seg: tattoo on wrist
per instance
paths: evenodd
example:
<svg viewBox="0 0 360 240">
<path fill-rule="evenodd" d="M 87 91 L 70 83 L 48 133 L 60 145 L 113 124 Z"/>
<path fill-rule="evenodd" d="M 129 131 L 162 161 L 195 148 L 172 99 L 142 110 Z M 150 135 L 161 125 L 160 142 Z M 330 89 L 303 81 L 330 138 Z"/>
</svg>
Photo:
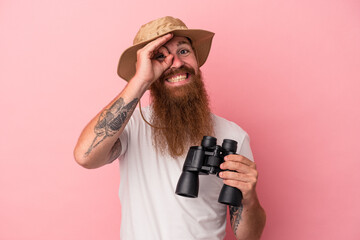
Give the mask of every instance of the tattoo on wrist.
<svg viewBox="0 0 360 240">
<path fill-rule="evenodd" d="M 231 226 L 234 232 L 235 233 L 236 233 L 239 223 L 242 217 L 241 216 L 243 210 L 243 206 L 241 203 L 239 207 L 229 206 L 230 218 Z"/>
<path fill-rule="evenodd" d="M 128 116 L 134 109 L 139 99 L 137 98 L 134 99 L 126 105 L 123 98 L 119 98 L 109 109 L 105 109 L 100 115 L 97 123 L 94 129 L 96 136 L 88 150 L 85 154 L 85 156 L 89 155 L 92 150 L 108 137 L 112 136 L 121 129 Z"/>
</svg>

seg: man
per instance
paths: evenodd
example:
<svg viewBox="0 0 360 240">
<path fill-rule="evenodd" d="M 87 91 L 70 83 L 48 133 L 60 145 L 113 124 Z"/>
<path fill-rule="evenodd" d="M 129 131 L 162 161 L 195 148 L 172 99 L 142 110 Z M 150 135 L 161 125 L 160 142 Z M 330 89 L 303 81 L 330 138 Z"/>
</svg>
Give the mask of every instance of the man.
<svg viewBox="0 0 360 240">
<path fill-rule="evenodd" d="M 237 125 L 211 113 L 208 104 L 208 99 L 201 76 L 200 67 L 206 61 L 214 34 L 208 31 L 188 29 L 181 20 L 170 17 L 164 17 L 143 25 L 134 39 L 134 45 L 124 52 L 119 60 L 118 74 L 128 82 L 123 91 L 87 125 L 81 134 L 74 152 L 75 159 L 82 166 L 88 168 L 96 168 L 112 162 L 118 158 L 120 165 L 120 187 L 119 194 L 122 205 L 122 214 L 121 239 L 223 239 L 225 235 L 226 217 L 226 205 L 217 202 L 221 187 L 224 183 L 242 190 L 243 197 L 240 207 L 229 207 L 232 230 L 238 239 L 259 239 L 265 224 L 265 213 L 258 200 L 255 188 L 257 180 L 257 173 L 250 148 L 248 135 Z M 219 174 L 219 178 L 215 176 L 200 176 L 199 198 L 186 198 L 175 194 L 176 185 L 179 178 L 187 151 L 191 145 L 199 145 L 204 135 L 214 136 L 220 144 L 225 137 L 238 141 L 238 155 L 228 155 L 220 166 L 224 171 Z M 151 89 L 151 105 L 142 111 L 134 108 L 147 89 Z"/>
</svg>

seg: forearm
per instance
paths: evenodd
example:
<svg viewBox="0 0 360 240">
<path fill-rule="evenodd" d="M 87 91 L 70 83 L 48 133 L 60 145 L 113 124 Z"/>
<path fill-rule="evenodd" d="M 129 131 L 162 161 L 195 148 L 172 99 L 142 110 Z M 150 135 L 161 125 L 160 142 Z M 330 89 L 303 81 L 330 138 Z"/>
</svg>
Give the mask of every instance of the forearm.
<svg viewBox="0 0 360 240">
<path fill-rule="evenodd" d="M 80 136 L 74 151 L 75 160 L 82 166 L 86 168 L 96 168 L 104 165 L 110 162 L 120 154 L 121 147 L 119 137 L 124 129 L 134 110 L 139 100 L 146 90 L 148 86 L 137 79 L 132 79 L 118 96 L 111 102 L 87 124 Z"/>
<path fill-rule="evenodd" d="M 250 203 L 246 203 L 238 207 L 229 207 L 230 216 L 232 229 L 237 239 L 255 240 L 260 239 L 262 233 L 265 225 L 266 217 L 265 212 L 261 206 L 256 196 L 256 198 Z"/>
</svg>

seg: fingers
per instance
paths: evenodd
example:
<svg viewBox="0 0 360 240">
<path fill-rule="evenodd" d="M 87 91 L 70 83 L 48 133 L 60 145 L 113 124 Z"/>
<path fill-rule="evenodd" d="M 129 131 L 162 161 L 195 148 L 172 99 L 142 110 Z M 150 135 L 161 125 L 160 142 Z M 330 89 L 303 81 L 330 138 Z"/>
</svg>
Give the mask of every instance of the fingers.
<svg viewBox="0 0 360 240">
<path fill-rule="evenodd" d="M 152 58 L 157 50 L 174 36 L 173 35 L 172 33 L 169 33 L 152 41 L 146 45 L 139 51 L 144 52 L 146 53 L 148 58 Z"/>
<path fill-rule="evenodd" d="M 223 180 L 231 180 L 240 181 L 245 183 L 249 183 L 256 182 L 257 180 L 257 175 L 251 174 L 247 174 L 231 171 L 222 171 L 224 172 L 220 172 L 219 175 Z"/>
<path fill-rule="evenodd" d="M 154 68 L 154 72 L 157 78 L 172 65 L 173 57 L 173 55 L 169 53 L 167 49 L 166 48 L 161 46 L 154 54 L 154 56 L 151 60 L 152 64 Z"/>
<path fill-rule="evenodd" d="M 248 159 L 240 155 L 229 155 L 224 158 L 225 162 L 220 165 L 220 168 L 224 170 L 231 170 L 244 173 L 251 172 L 254 170 L 256 170 L 256 166 L 255 163 Z"/>
<path fill-rule="evenodd" d="M 167 34 L 152 41 L 137 51 L 136 71 L 135 78 L 139 79 L 142 82 L 148 85 L 160 77 L 163 72 L 171 65 L 172 60 L 172 56 L 168 53 L 166 48 L 162 46 L 168 41 L 172 38 L 173 34 Z M 159 53 L 164 56 L 158 56 Z"/>
<path fill-rule="evenodd" d="M 218 174 L 223 179 L 225 184 L 235 187 L 239 188 L 240 190 L 244 190 L 252 187 L 256 185 L 258 174 L 255 163 L 241 155 L 229 155 L 224 158 L 225 162 L 220 165 L 220 168 L 224 170 L 231 170 L 229 171 L 223 171 Z"/>
<path fill-rule="evenodd" d="M 162 63 L 163 67 L 164 67 L 164 71 L 168 69 L 172 64 L 173 60 L 173 56 L 172 54 L 168 54 Z"/>
<path fill-rule="evenodd" d="M 164 70 L 165 70 L 170 67 L 172 63 L 173 55 L 169 53 L 167 49 L 165 47 L 161 46 L 155 54 L 155 59 L 152 60 L 155 61 L 159 62 L 162 66 Z"/>
<path fill-rule="evenodd" d="M 227 161 L 234 161 L 239 162 L 243 164 L 247 165 L 251 167 L 255 167 L 255 163 L 252 161 L 243 156 L 239 155 L 235 155 L 236 154 L 232 155 L 229 155 L 225 156 L 224 160 Z"/>
<path fill-rule="evenodd" d="M 237 188 L 242 192 L 243 196 L 243 201 L 252 201 L 252 199 L 256 199 L 256 190 L 255 190 L 257 182 L 258 176 L 258 172 L 257 172 L 255 163 L 243 156 L 239 155 L 228 155 L 224 158 L 224 162 L 220 166 L 221 169 L 226 170 L 219 173 L 219 177 L 223 178 L 223 183 L 230 186 Z"/>
</svg>

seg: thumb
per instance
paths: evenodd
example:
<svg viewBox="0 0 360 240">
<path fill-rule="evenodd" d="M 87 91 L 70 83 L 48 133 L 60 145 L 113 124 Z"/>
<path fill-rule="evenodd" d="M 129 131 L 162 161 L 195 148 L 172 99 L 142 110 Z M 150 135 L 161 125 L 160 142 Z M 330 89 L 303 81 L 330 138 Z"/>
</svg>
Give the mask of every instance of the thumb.
<svg viewBox="0 0 360 240">
<path fill-rule="evenodd" d="M 162 63 L 162 64 L 164 68 L 165 71 L 167 69 L 172 65 L 173 61 L 173 56 L 172 54 L 168 54 Z"/>
</svg>

